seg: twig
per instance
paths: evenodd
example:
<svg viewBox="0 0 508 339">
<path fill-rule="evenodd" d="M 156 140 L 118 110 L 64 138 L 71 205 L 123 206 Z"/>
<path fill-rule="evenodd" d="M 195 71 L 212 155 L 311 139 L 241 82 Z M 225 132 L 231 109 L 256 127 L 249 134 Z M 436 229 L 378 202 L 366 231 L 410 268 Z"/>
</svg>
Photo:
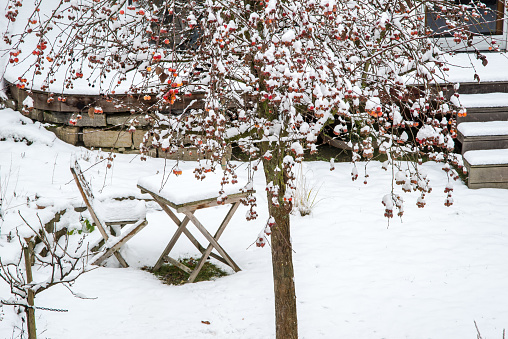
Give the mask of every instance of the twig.
<svg viewBox="0 0 508 339">
<path fill-rule="evenodd" d="M 52 184 L 54 184 L 54 175 L 56 167 L 57 160 L 58 156 L 58 152 L 57 155 L 56 155 L 53 169 L 52 176 Z"/>
<path fill-rule="evenodd" d="M 477 339 L 482 339 L 480 332 L 477 325 L 476 321 L 474 321 L 475 327 L 477 331 Z"/>
</svg>

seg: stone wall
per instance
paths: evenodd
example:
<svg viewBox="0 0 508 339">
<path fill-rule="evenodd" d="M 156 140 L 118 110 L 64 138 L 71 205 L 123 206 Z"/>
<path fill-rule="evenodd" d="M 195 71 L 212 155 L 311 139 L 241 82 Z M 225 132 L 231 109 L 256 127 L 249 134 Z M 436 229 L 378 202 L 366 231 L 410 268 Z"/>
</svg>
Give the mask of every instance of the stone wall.
<svg viewBox="0 0 508 339">
<path fill-rule="evenodd" d="M 99 148 L 124 153 L 139 153 L 140 144 L 148 128 L 148 123 L 143 116 L 131 114 L 131 110 L 140 112 L 154 103 L 154 98 L 148 101 L 138 100 L 131 96 L 119 95 L 112 97 L 85 95 L 66 95 L 64 99 L 57 94 L 33 91 L 29 94 L 33 101 L 33 108 L 24 107 L 23 103 L 28 95 L 27 91 L 19 88 L 12 84 L 8 84 L 8 99 L 3 102 L 5 106 L 19 111 L 34 120 L 50 124 L 48 128 L 60 139 L 72 145 L 79 145 L 91 148 Z M 180 150 L 175 154 L 168 154 L 159 150 L 151 150 L 149 155 L 153 157 L 165 157 L 169 159 L 197 160 L 197 153 L 195 148 L 185 148 Z M 200 107 L 199 95 L 195 95 L 187 102 L 183 102 L 173 106 L 172 110 L 176 112 L 182 110 L 184 106 L 193 100 L 198 99 L 192 107 Z M 132 134 L 127 131 L 130 120 L 136 116 L 139 123 Z M 102 113 L 89 112 L 97 106 L 102 108 Z M 71 121 L 76 115 L 80 115 L 80 119 Z M 227 158 L 231 157 L 230 151 Z"/>
</svg>

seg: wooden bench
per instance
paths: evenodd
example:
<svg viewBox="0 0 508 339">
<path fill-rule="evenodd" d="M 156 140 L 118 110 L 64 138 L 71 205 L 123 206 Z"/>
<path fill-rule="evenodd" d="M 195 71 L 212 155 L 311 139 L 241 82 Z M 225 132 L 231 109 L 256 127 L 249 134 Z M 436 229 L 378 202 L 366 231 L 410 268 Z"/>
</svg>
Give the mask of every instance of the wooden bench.
<svg viewBox="0 0 508 339">
<path fill-rule="evenodd" d="M 91 188 L 80 167 L 77 160 L 72 160 L 70 168 L 77 186 L 92 218 L 95 224 L 99 230 L 104 241 L 98 252 L 91 260 L 92 264 L 99 265 L 113 254 L 124 268 L 129 266 L 119 251 L 123 245 L 147 225 L 146 217 L 146 213 L 136 214 L 136 218 L 128 218 L 129 212 L 133 210 L 129 207 L 119 208 L 120 204 L 126 204 L 122 201 L 116 202 L 116 208 L 113 206 L 106 207 L 94 198 Z M 116 218 L 108 218 L 108 212 L 114 211 Z"/>
</svg>

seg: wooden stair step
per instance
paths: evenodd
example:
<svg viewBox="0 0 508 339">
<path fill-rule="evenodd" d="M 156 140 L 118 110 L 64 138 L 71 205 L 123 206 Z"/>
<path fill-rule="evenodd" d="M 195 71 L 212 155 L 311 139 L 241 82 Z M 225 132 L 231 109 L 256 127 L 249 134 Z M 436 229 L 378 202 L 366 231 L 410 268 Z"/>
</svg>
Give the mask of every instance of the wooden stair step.
<svg viewBox="0 0 508 339">
<path fill-rule="evenodd" d="M 508 93 L 502 92 L 495 92 L 497 93 L 474 94 L 461 94 L 459 98 L 461 104 L 467 108 L 467 116 L 458 118 L 458 123 L 467 122 L 476 122 L 499 121 L 508 121 Z"/>
<path fill-rule="evenodd" d="M 473 150 L 478 150 L 501 149 L 508 148 L 508 121 L 491 121 L 487 122 L 465 122 L 458 125 L 457 132 L 457 138 L 462 144 L 462 153 Z"/>
<path fill-rule="evenodd" d="M 460 82 L 460 91 L 462 97 L 462 94 L 485 94 L 497 92 L 503 92 L 508 93 L 508 81 L 495 81 L 492 79 L 485 79 L 484 80 L 482 76 L 482 83 L 474 82 L 464 82 L 457 79 L 452 81 Z M 500 56 L 503 58 L 505 56 Z M 466 64 L 469 65 L 469 62 Z"/>
<path fill-rule="evenodd" d="M 508 149 L 495 149 L 493 150 L 477 150 L 465 152 L 463 156 L 464 164 L 469 172 L 468 181 L 468 188 L 503 188 L 508 189 Z"/>
</svg>

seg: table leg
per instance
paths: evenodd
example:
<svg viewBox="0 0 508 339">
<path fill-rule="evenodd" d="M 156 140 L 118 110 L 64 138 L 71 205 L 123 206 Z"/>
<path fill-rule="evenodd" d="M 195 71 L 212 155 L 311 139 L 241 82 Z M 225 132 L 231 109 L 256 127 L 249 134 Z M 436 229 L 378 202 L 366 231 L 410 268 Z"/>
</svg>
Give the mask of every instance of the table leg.
<svg viewBox="0 0 508 339">
<path fill-rule="evenodd" d="M 175 223 L 178 226 L 181 222 L 178 218 L 173 212 L 164 202 L 157 198 L 157 196 L 150 193 L 154 199 L 168 215 Z M 198 241 L 190 232 L 187 228 L 183 232 L 191 242 L 200 252 L 200 253 L 204 253 L 205 249 Z M 214 253 L 210 253 L 210 256 L 224 263 L 224 264 L 228 264 L 226 260 L 219 256 Z"/>
<path fill-rule="evenodd" d="M 217 242 L 224 231 L 224 230 L 239 206 L 239 202 L 235 202 L 232 206 L 221 224 L 214 237 Z M 195 279 L 199 273 L 207 259 L 210 255 L 213 248 L 212 244 L 209 244 L 207 248 L 203 254 L 198 264 L 190 276 L 188 282 L 192 283 Z M 230 265 L 236 272 L 240 270 L 238 266 L 233 262 L 231 258 L 229 258 L 236 267 Z"/>
<path fill-rule="evenodd" d="M 173 212 L 164 202 L 159 199 L 155 195 L 151 194 L 154 199 L 168 215 L 175 223 L 178 226 L 181 222 L 178 218 Z M 190 232 L 189 230 L 185 229 L 183 232 L 201 253 L 205 250 L 204 248 Z"/>
<path fill-rule="evenodd" d="M 163 263 L 164 261 L 164 257 L 169 254 L 169 253 L 176 243 L 176 242 L 184 230 L 190 219 L 186 216 L 183 221 L 179 224 L 177 231 L 176 231 L 160 257 L 156 264 L 153 268 L 153 272 L 154 271 L 158 270 Z M 192 215 L 192 213 L 189 214 Z"/>
<path fill-rule="evenodd" d="M 183 213 L 186 215 L 205 237 L 210 243 L 228 263 L 228 265 L 232 267 L 236 272 L 241 270 L 225 251 L 217 242 L 213 237 L 199 221 L 190 211 L 184 211 Z"/>
</svg>

